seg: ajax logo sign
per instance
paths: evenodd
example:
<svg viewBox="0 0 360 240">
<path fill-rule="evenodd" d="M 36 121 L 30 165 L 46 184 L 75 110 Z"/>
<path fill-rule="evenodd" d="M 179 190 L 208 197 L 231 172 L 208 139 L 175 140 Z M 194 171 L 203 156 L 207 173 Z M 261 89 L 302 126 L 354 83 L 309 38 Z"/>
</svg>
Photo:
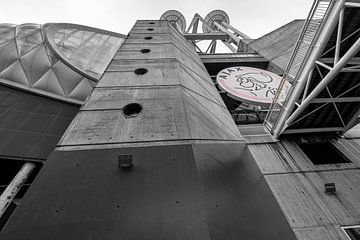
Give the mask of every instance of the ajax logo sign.
<svg viewBox="0 0 360 240">
<path fill-rule="evenodd" d="M 240 101 L 243 101 L 254 104 L 267 105 L 271 104 L 279 85 L 281 81 L 281 77 L 271 72 L 264 70 L 255 68 L 247 67 L 233 67 L 224 69 L 217 74 L 217 81 L 220 87 L 227 92 L 229 96 Z M 286 82 L 283 89 L 282 93 L 280 96 L 280 101 L 285 98 L 286 93 L 290 87 L 290 84 Z"/>
</svg>

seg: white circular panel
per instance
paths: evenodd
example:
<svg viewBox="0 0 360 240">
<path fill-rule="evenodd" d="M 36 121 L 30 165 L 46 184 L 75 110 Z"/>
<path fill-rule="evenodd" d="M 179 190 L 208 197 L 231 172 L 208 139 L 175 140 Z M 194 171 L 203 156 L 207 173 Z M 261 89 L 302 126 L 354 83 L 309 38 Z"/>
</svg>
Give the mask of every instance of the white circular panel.
<svg viewBox="0 0 360 240">
<path fill-rule="evenodd" d="M 202 29 L 204 33 L 208 33 L 212 31 L 216 31 L 217 32 L 219 31 L 215 25 L 214 22 L 220 23 L 224 22 L 228 24 L 230 23 L 229 18 L 229 16 L 222 10 L 221 10 L 217 9 L 219 10 L 214 10 L 207 14 L 207 15 L 204 20 L 205 24 L 203 22 Z"/>
<path fill-rule="evenodd" d="M 261 69 L 249 67 L 242 67 L 232 67 L 224 69 L 217 74 L 217 81 L 221 89 L 227 92 L 229 96 L 237 100 L 247 102 L 253 104 L 263 105 L 267 106 L 271 104 L 282 78 L 274 73 Z M 285 82 L 284 86 L 284 90 L 280 96 L 281 103 L 285 98 L 290 86 L 289 82 Z"/>
<path fill-rule="evenodd" d="M 167 11 L 161 15 L 160 20 L 166 20 L 173 24 L 178 24 L 180 28 L 181 31 L 184 32 L 186 28 L 186 22 L 185 18 L 179 11 L 173 10 L 169 10 Z"/>
</svg>

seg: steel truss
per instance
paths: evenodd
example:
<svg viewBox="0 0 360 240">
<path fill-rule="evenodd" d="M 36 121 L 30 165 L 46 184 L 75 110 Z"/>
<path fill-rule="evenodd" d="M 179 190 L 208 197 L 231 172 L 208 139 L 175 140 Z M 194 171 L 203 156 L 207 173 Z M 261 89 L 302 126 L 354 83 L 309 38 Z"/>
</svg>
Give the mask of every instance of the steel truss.
<svg viewBox="0 0 360 240">
<path fill-rule="evenodd" d="M 332 0 L 318 0 L 314 5 L 298 41 L 288 66 L 284 74 L 281 86 L 280 85 L 278 94 L 283 91 L 282 87 L 285 81 L 291 82 L 292 86 L 284 102 L 280 102 L 276 95 L 265 122 L 265 124 L 276 139 L 282 134 L 287 133 L 324 132 L 332 131 L 344 133 L 359 121 L 360 109 L 351 118 L 346 121 L 340 112 L 336 103 L 360 102 L 360 96 L 345 97 L 347 93 L 360 85 L 360 81 L 357 85 L 345 90 L 339 94 L 333 95 L 329 89 L 329 84 L 341 73 L 360 73 L 360 58 L 356 56 L 360 50 L 360 38 L 358 37 L 349 48 L 344 50 L 344 46 L 349 39 L 359 35 L 360 29 L 356 29 L 352 32 L 343 37 L 344 28 L 349 27 L 344 25 L 344 12 L 346 8 L 360 8 L 360 1 Z M 289 129 L 291 126 L 319 110 L 328 105 L 332 104 L 342 125 L 341 127 L 330 127 L 326 126 L 311 128 L 303 128 Z M 333 46 L 324 52 L 324 49 L 328 42 L 337 26 L 336 41 Z M 311 82 L 315 73 L 321 78 L 314 87 L 310 90 Z M 318 103 L 322 105 L 309 112 L 303 112 L 312 103 Z M 319 94 L 325 90 L 330 97 L 324 98 L 318 98 Z M 333 53 L 333 57 L 322 57 L 329 53 Z M 306 48 L 304 46 L 304 41 L 310 45 Z"/>
<path fill-rule="evenodd" d="M 220 22 L 214 22 L 216 29 L 210 28 L 207 23 L 200 15 L 196 13 L 193 18 L 188 28 L 184 33 L 184 37 L 194 44 L 196 48 L 199 53 L 206 53 L 211 54 L 216 53 L 218 46 L 217 41 L 221 41 L 234 53 L 240 52 L 241 46 L 242 44 L 241 39 L 250 39 L 250 37 L 243 33 L 224 21 Z M 211 40 L 207 47 L 205 51 L 201 50 L 198 44 L 205 40 Z M 208 32 L 199 32 L 199 22 L 207 31 Z"/>
</svg>

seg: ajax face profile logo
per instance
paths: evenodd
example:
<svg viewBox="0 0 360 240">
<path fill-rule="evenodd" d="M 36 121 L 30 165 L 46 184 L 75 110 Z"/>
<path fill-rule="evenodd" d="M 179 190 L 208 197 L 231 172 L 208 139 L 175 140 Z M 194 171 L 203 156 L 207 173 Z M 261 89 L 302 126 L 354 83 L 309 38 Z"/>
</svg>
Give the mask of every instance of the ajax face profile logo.
<svg viewBox="0 0 360 240">
<path fill-rule="evenodd" d="M 229 96 L 241 101 L 246 101 L 251 103 L 266 104 L 270 104 L 272 101 L 281 82 L 281 77 L 271 72 L 261 69 L 254 68 L 248 67 L 233 67 L 224 69 L 218 73 L 217 77 L 217 81 L 219 85 L 223 90 L 227 91 Z M 280 99 L 283 99 L 289 88 L 290 84 L 286 82 L 280 95 Z"/>
<path fill-rule="evenodd" d="M 271 87 L 272 86 L 268 84 L 273 82 L 273 78 L 268 74 L 263 72 L 248 72 L 250 73 L 238 74 L 240 75 L 235 75 L 236 79 L 236 80 L 239 84 L 239 85 L 238 89 L 242 89 L 248 91 L 255 96 L 257 96 L 256 92 L 259 91 L 264 90 L 267 92 L 265 93 L 266 97 L 268 97 L 272 95 L 273 97 L 275 94 L 275 88 Z"/>
</svg>

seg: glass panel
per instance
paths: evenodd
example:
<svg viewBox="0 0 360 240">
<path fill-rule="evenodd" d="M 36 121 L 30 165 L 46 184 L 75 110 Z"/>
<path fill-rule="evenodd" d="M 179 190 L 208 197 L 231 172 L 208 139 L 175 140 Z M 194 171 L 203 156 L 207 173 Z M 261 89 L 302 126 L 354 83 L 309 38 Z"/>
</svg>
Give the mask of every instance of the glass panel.
<svg viewBox="0 0 360 240">
<path fill-rule="evenodd" d="M 24 36 L 33 32 L 39 29 L 40 29 L 40 25 L 36 24 L 22 24 L 24 25 L 19 25 L 17 28 L 17 36 L 20 37 Z"/>
<path fill-rule="evenodd" d="M 44 44 L 47 54 L 48 55 L 52 65 L 54 65 L 58 60 L 57 56 L 56 56 L 52 50 L 47 46 L 49 45 Z"/>
<path fill-rule="evenodd" d="M 4 43 L 13 38 L 14 38 L 15 32 L 15 31 L 14 27 L 12 27 L 5 25 L 6 26 L 0 25 L 0 44 Z"/>
<path fill-rule="evenodd" d="M 123 38 L 97 32 L 96 30 L 92 31 L 82 30 L 80 26 L 78 30 L 71 27 L 68 28 L 55 29 L 53 35 L 48 37 L 53 39 L 55 46 L 53 46 L 57 51 L 60 56 L 61 56 L 76 68 L 95 79 L 99 79 L 103 73 L 123 41 Z"/>
<path fill-rule="evenodd" d="M 20 56 L 22 56 L 43 42 L 42 37 L 40 31 L 40 29 L 39 29 L 34 32 L 30 34 L 23 37 L 19 37 L 16 39 L 18 47 L 20 54 Z"/>
</svg>

